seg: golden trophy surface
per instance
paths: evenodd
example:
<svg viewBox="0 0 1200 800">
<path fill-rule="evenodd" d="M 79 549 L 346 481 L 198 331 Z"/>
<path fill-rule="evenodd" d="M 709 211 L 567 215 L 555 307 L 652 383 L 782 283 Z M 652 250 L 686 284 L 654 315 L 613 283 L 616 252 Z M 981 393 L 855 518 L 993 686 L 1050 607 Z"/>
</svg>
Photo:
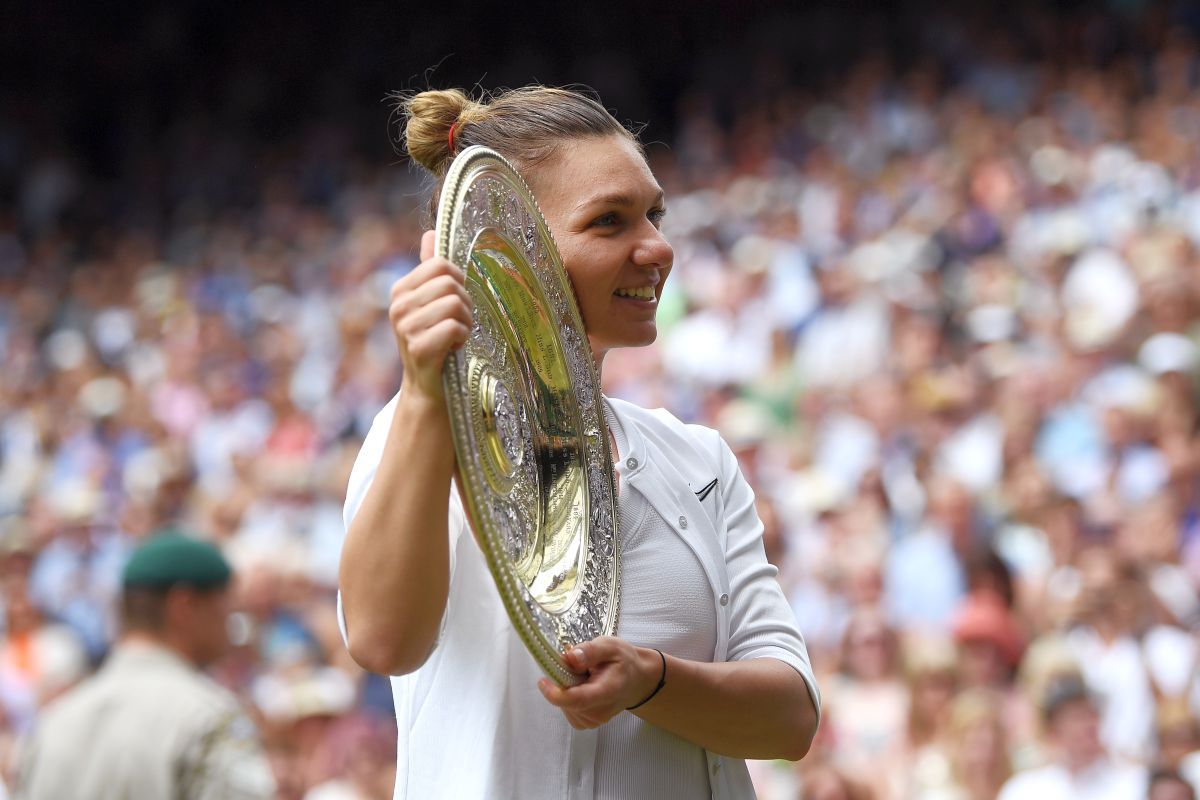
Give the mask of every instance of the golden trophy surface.
<svg viewBox="0 0 1200 800">
<path fill-rule="evenodd" d="M 580 681 L 564 664 L 561 653 L 577 643 L 615 631 L 618 609 L 620 562 L 612 462 L 598 379 L 575 296 L 550 232 L 527 185 L 513 167 L 495 151 L 473 145 L 455 157 L 444 182 L 437 215 L 437 254 L 464 269 L 475 321 L 466 344 L 446 359 L 443 378 L 458 464 L 457 481 L 471 525 L 515 630 L 543 671 L 562 686 Z"/>
</svg>

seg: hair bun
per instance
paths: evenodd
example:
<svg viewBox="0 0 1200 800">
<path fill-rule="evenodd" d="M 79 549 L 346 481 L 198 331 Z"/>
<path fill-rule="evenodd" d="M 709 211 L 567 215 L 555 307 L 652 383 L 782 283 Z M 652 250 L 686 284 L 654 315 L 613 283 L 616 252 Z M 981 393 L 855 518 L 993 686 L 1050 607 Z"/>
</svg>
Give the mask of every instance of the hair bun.
<svg viewBox="0 0 1200 800">
<path fill-rule="evenodd" d="M 465 122 L 484 108 L 482 104 L 474 102 L 460 89 L 422 91 L 414 95 L 401 98 L 398 109 L 406 121 L 404 125 L 404 146 L 409 156 L 431 173 L 437 176 L 443 175 L 455 154 L 451 151 L 449 138 L 450 130 L 456 123 Z"/>
<path fill-rule="evenodd" d="M 399 142 L 408 155 L 441 183 L 457 150 L 473 145 L 485 146 L 500 154 L 520 170 L 533 168 L 552 155 L 561 143 L 575 139 L 603 136 L 622 136 L 642 151 L 636 136 L 623 126 L 592 96 L 582 91 L 532 85 L 493 93 L 481 92 L 477 99 L 460 89 L 431 90 L 393 95 L 396 101 L 395 112 L 402 134 Z"/>
</svg>

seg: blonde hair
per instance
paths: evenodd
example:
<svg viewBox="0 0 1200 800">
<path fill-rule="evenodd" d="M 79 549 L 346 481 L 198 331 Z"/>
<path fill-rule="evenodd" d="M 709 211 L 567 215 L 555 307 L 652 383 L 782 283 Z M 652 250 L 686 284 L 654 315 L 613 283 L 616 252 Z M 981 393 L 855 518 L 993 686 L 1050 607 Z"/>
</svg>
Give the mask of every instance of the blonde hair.
<svg viewBox="0 0 1200 800">
<path fill-rule="evenodd" d="M 402 128 L 402 145 L 407 154 L 440 182 L 457 152 L 471 145 L 481 145 L 494 149 L 521 169 L 533 166 L 551 156 L 560 143 L 575 139 L 606 136 L 623 136 L 641 147 L 635 135 L 614 118 L 595 98 L 580 91 L 533 85 L 481 96 L 477 101 L 459 89 L 432 90 L 394 96 Z"/>
</svg>

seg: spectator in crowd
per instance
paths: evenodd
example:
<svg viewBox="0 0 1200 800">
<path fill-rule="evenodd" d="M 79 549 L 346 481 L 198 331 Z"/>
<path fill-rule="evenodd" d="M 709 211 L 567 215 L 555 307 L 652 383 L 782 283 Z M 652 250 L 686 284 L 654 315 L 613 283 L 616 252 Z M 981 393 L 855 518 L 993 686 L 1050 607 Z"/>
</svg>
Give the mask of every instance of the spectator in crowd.
<svg viewBox="0 0 1200 800">
<path fill-rule="evenodd" d="M 1146 792 L 1147 774 L 1143 768 L 1121 764 L 1113 759 L 1101 739 L 1098 702 L 1080 677 L 1066 677 L 1049 685 L 1043 700 L 1042 710 L 1052 761 L 1045 766 L 1017 773 L 1005 783 L 998 796 L 999 800 L 1027 797 L 1054 799 L 1091 800 L 1095 798 L 1130 798 L 1140 796 Z"/>
<path fill-rule="evenodd" d="M 39 708 L 56 697 L 86 674 L 87 660 L 81 639 L 71 627 L 46 619 L 34 603 L 24 577 L 17 577 L 8 584 L 4 601 L 6 637 L 0 647 L 0 697 L 8 723 L 20 732 L 26 732 L 35 719 Z"/>
<path fill-rule="evenodd" d="M 1196 794 L 1194 787 L 1178 773 L 1166 769 L 1156 770 L 1150 775 L 1147 800 L 1195 800 Z"/>
<path fill-rule="evenodd" d="M 153 537 L 132 554 L 123 572 L 122 636 L 99 672 L 47 707 L 20 760 L 15 797 L 36 800 L 77 796 L 93 798 L 158 797 L 205 798 L 272 798 L 275 783 L 254 727 L 231 695 L 198 672 L 221 657 L 228 645 L 226 626 L 230 566 L 212 545 L 169 531 Z"/>
<path fill-rule="evenodd" d="M 803 782 L 802 796 L 809 800 L 869 800 L 872 796 L 869 790 L 860 783 L 833 769 L 824 768 L 812 771 Z"/>
<path fill-rule="evenodd" d="M 902 679 L 899 646 L 896 635 L 877 611 L 859 610 L 847 626 L 842 650 L 843 668 L 834 681 L 825 683 L 826 724 L 837 744 L 835 763 L 847 774 L 858 776 L 881 795 L 892 777 L 885 764 L 902 746 L 905 739 L 908 708 L 908 693 Z"/>
<path fill-rule="evenodd" d="M 996 693 L 981 689 L 969 689 L 956 697 L 949 711 L 947 723 L 937 742 L 926 752 L 923 760 L 914 765 L 906 796 L 921 800 L 952 797 L 956 800 L 993 800 L 1011 773 L 1008 732 L 1003 717 L 1005 709 L 1000 697 Z"/>
<path fill-rule="evenodd" d="M 1200 722 L 1191 710 L 1188 697 L 1166 697 L 1158 700 L 1156 738 L 1158 745 L 1157 765 L 1164 769 L 1177 772 L 1196 790 L 1200 792 Z"/>
</svg>

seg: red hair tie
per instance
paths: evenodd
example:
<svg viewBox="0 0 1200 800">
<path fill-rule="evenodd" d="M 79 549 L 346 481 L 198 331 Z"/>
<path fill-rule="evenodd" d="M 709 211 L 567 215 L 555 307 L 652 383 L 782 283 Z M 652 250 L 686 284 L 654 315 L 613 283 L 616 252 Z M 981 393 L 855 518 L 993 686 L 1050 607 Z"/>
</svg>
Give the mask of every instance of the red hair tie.
<svg viewBox="0 0 1200 800">
<path fill-rule="evenodd" d="M 458 123 L 456 120 L 450 127 L 448 137 L 449 150 L 452 156 L 455 154 L 455 144 L 454 139 L 455 133 Z"/>
</svg>

